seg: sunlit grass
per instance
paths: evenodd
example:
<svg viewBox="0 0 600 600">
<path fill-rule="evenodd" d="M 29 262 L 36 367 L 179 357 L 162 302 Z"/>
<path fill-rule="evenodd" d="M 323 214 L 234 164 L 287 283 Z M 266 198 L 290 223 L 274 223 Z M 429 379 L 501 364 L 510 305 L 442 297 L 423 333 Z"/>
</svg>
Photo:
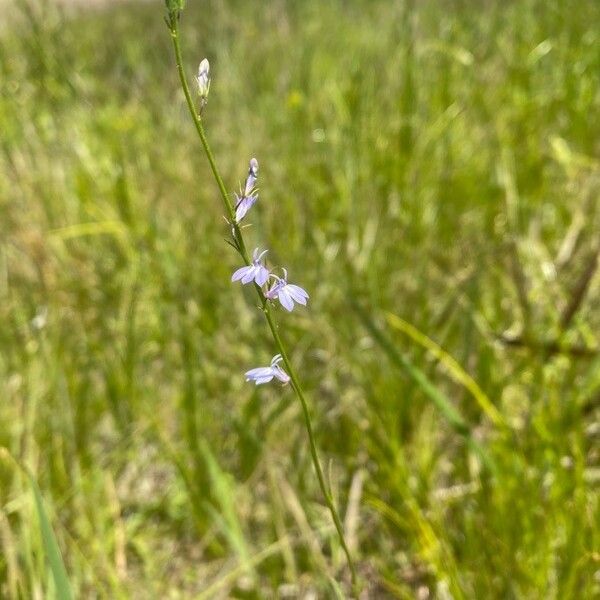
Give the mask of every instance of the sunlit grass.
<svg viewBox="0 0 600 600">
<path fill-rule="evenodd" d="M 596 2 L 523 0 L 508 3 L 418 2 L 271 2 L 189 3 L 182 26 L 189 76 L 204 56 L 210 57 L 212 81 L 206 123 L 229 190 L 236 191 L 251 155 L 261 164 L 261 198 L 249 237 L 269 240 L 274 261 L 286 262 L 311 292 L 311 311 L 292 314 L 283 332 L 314 408 L 319 447 L 369 597 L 506 598 L 585 598 L 600 594 L 598 407 L 600 372 L 598 345 L 600 281 L 595 270 L 599 226 L 600 7 Z M 198 148 L 178 83 L 161 2 L 68 14 L 10 5 L 0 36 L 0 445 L 35 475 L 76 597 L 264 598 L 291 593 L 336 598 L 336 581 L 349 582 L 344 558 L 315 481 L 298 407 L 290 390 L 256 389 L 243 381 L 245 368 L 272 358 L 266 332 L 257 338 L 256 298 L 232 289 L 228 279 L 238 263 L 223 241 L 226 231 L 215 185 Z M 53 589 L 29 482 L 12 466 L 0 461 L 0 597 L 47 597 Z"/>
</svg>

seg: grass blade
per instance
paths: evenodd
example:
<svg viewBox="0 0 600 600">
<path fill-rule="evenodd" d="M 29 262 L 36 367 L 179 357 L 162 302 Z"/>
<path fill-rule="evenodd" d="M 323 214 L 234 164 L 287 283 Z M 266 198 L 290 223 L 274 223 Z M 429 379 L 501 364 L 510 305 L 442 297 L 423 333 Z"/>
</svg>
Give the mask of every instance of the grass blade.
<svg viewBox="0 0 600 600">
<path fill-rule="evenodd" d="M 495 465 L 486 450 L 473 437 L 469 426 L 449 400 L 431 381 L 426 374 L 404 355 L 400 353 L 389 338 L 375 323 L 367 311 L 356 303 L 352 303 L 352 307 L 365 327 L 388 357 L 391 362 L 407 374 L 421 389 L 434 404 L 453 428 L 464 437 L 471 449 L 480 457 L 482 461 L 492 472 L 496 471 Z"/>
<path fill-rule="evenodd" d="M 483 411 L 495 425 L 506 428 L 507 424 L 501 413 L 498 411 L 489 398 L 476 382 L 462 367 L 453 357 L 431 339 L 411 324 L 394 314 L 390 313 L 386 313 L 386 318 L 389 325 L 407 335 L 415 342 L 423 347 L 438 360 L 444 365 L 453 380 L 461 385 L 468 390 L 478 403 Z"/>
<path fill-rule="evenodd" d="M 36 509 L 39 521 L 43 544 L 55 585 L 56 589 L 56 597 L 60 600 L 72 600 L 73 597 L 67 573 L 58 544 L 49 519 L 45 510 L 40 489 L 34 477 L 25 469 L 34 495 Z"/>
</svg>

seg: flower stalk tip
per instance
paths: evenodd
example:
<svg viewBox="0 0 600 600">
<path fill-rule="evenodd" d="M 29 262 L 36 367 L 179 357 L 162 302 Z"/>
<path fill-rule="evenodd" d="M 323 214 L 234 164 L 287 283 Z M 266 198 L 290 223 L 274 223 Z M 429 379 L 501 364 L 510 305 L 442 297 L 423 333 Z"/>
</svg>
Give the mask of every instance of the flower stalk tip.
<svg viewBox="0 0 600 600">
<path fill-rule="evenodd" d="M 165 20 L 172 33 L 175 31 L 177 21 L 178 21 L 181 12 L 185 6 L 185 0 L 165 0 L 165 4 L 167 12 L 167 17 L 166 15 Z"/>
</svg>

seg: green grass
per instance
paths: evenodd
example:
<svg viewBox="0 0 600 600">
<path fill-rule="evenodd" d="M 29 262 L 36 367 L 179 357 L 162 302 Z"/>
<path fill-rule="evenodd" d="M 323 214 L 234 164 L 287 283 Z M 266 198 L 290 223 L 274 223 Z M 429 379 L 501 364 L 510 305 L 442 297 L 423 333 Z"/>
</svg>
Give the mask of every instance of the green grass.
<svg viewBox="0 0 600 600">
<path fill-rule="evenodd" d="M 507 598 L 590 598 L 600 595 L 600 411 L 600 277 L 595 269 L 600 225 L 600 5 L 593 0 L 447 1 L 280 1 L 265 3 L 189 0 L 182 22 L 183 53 L 190 78 L 205 55 L 210 58 L 212 81 L 205 125 L 228 189 L 237 190 L 252 155 L 261 163 L 261 198 L 246 236 L 252 245 L 268 241 L 272 257 L 312 294 L 309 308 L 277 318 L 311 404 L 320 451 L 369 598 Z M 30 481 L 9 457 L 30 470 L 38 484 L 76 598 L 225 598 L 344 597 L 350 588 L 346 563 L 313 472 L 300 408 L 289 388 L 249 386 L 242 373 L 275 354 L 251 291 L 228 283 L 238 258 L 222 240 L 227 234 L 217 190 L 183 101 L 160 1 L 64 14 L 20 0 L 5 7 L 0 32 L 0 576 L 0 598 L 56 597 L 47 527 L 42 532 Z"/>
</svg>

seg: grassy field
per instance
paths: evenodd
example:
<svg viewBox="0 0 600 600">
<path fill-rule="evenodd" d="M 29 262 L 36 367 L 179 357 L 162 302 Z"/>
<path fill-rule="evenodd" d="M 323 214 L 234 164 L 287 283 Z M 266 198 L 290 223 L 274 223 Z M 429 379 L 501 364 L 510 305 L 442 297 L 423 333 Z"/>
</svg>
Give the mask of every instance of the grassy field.
<svg viewBox="0 0 600 600">
<path fill-rule="evenodd" d="M 600 597 L 600 283 L 600 4 L 594 0 L 247 1 L 189 0 L 181 22 L 185 67 L 191 79 L 201 58 L 210 58 L 212 82 L 204 124 L 229 191 L 237 191 L 253 155 L 261 162 L 260 198 L 245 233 L 252 246 L 262 244 L 312 296 L 308 307 L 275 316 L 309 399 L 321 457 L 363 583 L 362 599 L 583 599 Z M 45 535 L 26 468 L 37 481 L 76 598 L 350 598 L 349 573 L 313 470 L 300 406 L 289 386 L 254 387 L 244 381 L 244 370 L 267 363 L 275 351 L 251 291 L 228 281 L 239 260 L 223 240 L 228 235 L 219 196 L 180 90 L 161 1 L 62 14 L 56 7 L 18 0 L 3 8 L 0 52 L 0 598 L 58 598 Z"/>
</svg>

